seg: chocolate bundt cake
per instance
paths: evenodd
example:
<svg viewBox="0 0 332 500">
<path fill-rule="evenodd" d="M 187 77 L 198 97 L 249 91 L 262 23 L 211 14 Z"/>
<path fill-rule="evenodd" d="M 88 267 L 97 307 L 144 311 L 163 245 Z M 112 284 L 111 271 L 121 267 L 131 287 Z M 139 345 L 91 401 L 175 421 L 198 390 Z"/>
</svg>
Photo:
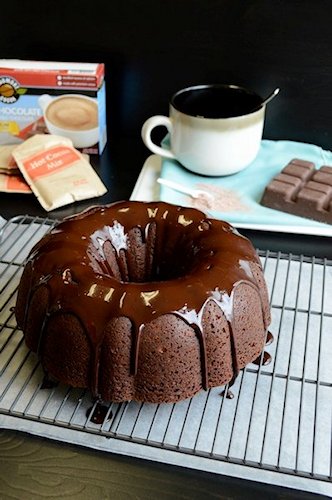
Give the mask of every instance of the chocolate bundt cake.
<svg viewBox="0 0 332 500">
<path fill-rule="evenodd" d="M 192 396 L 200 390 L 225 384 L 232 380 L 241 368 L 258 357 L 263 349 L 270 317 L 268 296 L 260 262 L 251 243 L 227 223 L 210 219 L 197 209 L 183 208 L 161 202 L 119 202 L 103 207 L 95 207 L 61 222 L 37 243 L 28 257 L 20 283 L 15 311 L 18 324 L 23 330 L 27 346 L 38 354 L 45 372 L 57 380 L 75 387 L 89 388 L 93 395 L 107 401 L 125 401 L 174 402 Z"/>
</svg>

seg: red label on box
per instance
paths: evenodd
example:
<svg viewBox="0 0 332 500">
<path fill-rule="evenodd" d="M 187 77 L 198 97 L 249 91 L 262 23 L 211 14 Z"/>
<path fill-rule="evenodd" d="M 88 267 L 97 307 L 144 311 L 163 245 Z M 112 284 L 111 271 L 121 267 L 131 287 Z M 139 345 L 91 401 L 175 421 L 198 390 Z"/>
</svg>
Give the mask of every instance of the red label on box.
<svg viewBox="0 0 332 500">
<path fill-rule="evenodd" d="M 75 73 L 68 70 L 35 69 L 31 68 L 30 70 L 19 68 L 14 68 L 0 67 L 0 76 L 4 78 L 10 78 L 16 80 L 20 87 L 39 88 L 73 88 L 97 90 L 102 84 L 104 77 L 104 64 L 99 64 L 94 74 L 90 73 L 79 72 Z"/>
</svg>

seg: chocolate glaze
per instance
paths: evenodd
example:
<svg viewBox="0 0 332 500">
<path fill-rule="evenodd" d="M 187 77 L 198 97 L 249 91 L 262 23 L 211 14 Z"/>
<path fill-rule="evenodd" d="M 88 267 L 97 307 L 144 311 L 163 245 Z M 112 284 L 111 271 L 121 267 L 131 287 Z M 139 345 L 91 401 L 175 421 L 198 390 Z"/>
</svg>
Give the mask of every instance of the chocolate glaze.
<svg viewBox="0 0 332 500">
<path fill-rule="evenodd" d="M 259 366 L 261 365 L 266 366 L 270 364 L 272 360 L 272 359 L 271 355 L 267 352 L 265 350 L 260 356 L 251 362 L 254 364 L 255 364 Z"/>
<path fill-rule="evenodd" d="M 274 342 L 274 338 L 273 334 L 269 331 L 268 330 L 266 340 L 266 344 L 265 344 L 266 346 L 272 344 Z"/>
<path fill-rule="evenodd" d="M 222 391 L 221 396 L 226 397 L 226 399 L 234 399 L 234 394 L 230 389 L 226 389 Z"/>
<path fill-rule="evenodd" d="M 51 389 L 55 387 L 57 387 L 59 382 L 53 379 L 46 373 L 45 374 L 40 388 L 43 389 Z"/>
<path fill-rule="evenodd" d="M 133 346 L 132 355 L 132 374 L 137 372 L 140 342 L 146 324 L 163 314 L 171 313 L 181 317 L 194 328 L 200 343 L 203 384 L 205 388 L 209 386 L 204 332 L 202 326 L 202 316 L 205 303 L 209 300 L 214 300 L 224 313 L 230 327 L 234 375 L 239 371 L 233 331 L 233 299 L 236 288 L 242 283 L 249 284 L 261 295 L 248 263 L 260 262 L 250 242 L 226 222 L 208 219 L 202 212 L 195 209 L 176 207 L 166 203 L 120 202 L 104 207 L 95 207 L 65 220 L 57 226 L 32 249 L 29 260 L 33 270 L 28 303 L 36 289 L 41 286 L 47 287 L 49 294 L 49 305 L 40 337 L 39 349 L 42 349 L 42 338 L 50 317 L 58 313 L 70 313 L 77 317 L 90 341 L 93 354 L 93 361 L 90 390 L 98 397 L 99 352 L 103 339 L 105 327 L 112 318 L 122 316 L 128 317 L 132 323 Z M 130 231 L 138 227 L 141 231 L 142 243 L 145 247 L 145 270 L 140 281 L 131 281 L 131 271 L 128 265 L 129 241 Z M 265 329 L 268 321 L 262 307 Z"/>
<path fill-rule="evenodd" d="M 97 403 L 94 409 L 91 406 L 86 412 L 86 417 L 93 423 L 100 425 L 103 423 L 106 417 L 107 413 L 109 409 L 108 406 L 106 406 L 100 403 Z M 110 419 L 112 418 L 112 414 L 111 412 L 108 418 Z"/>
</svg>

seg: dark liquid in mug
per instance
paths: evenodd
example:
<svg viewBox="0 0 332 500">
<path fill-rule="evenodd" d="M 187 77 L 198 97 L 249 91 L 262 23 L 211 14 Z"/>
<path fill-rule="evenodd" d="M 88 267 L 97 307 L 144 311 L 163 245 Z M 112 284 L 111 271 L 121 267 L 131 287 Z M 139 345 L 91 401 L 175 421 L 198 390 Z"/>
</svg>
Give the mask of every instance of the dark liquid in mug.
<svg viewBox="0 0 332 500">
<path fill-rule="evenodd" d="M 206 86 L 191 88 L 178 92 L 173 98 L 171 102 L 172 106 L 186 115 L 208 118 L 226 118 L 239 116 L 251 113 L 259 108 L 262 102 L 262 98 L 255 93 L 240 87 L 216 85 L 217 86 Z"/>
</svg>

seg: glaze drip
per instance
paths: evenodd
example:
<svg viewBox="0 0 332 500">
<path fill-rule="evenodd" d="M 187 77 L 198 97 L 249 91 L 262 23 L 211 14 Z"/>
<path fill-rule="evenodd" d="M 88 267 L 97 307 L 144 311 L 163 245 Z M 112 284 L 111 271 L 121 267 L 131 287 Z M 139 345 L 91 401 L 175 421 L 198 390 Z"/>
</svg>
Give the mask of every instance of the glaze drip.
<svg viewBox="0 0 332 500">
<path fill-rule="evenodd" d="M 90 407 L 86 412 L 86 416 L 89 420 L 91 422 L 95 424 L 99 425 L 103 424 L 108 413 L 109 409 L 106 405 L 102 405 L 104 404 L 98 402 L 95 407 Z M 111 412 L 108 416 L 108 420 L 109 420 L 113 417 L 112 413 Z"/>
<path fill-rule="evenodd" d="M 194 209 L 180 207 L 169 210 L 170 205 L 165 203 L 120 202 L 105 208 L 95 207 L 79 215 L 64 220 L 35 246 L 30 255 L 29 260 L 34 272 L 26 307 L 24 325 L 32 296 L 39 287 L 48 287 L 49 304 L 41 330 L 39 350 L 42 350 L 42 341 L 47 324 L 51 317 L 59 312 L 71 314 L 78 319 L 90 343 L 92 352 L 91 391 L 98 397 L 99 359 L 106 326 L 114 317 L 126 317 L 131 320 L 132 330 L 131 373 L 136 375 L 140 358 L 140 345 L 145 325 L 162 315 L 173 314 L 180 317 L 194 329 L 200 345 L 202 376 L 202 384 L 205 389 L 209 388 L 207 355 L 204 329 L 202 325 L 202 315 L 207 301 L 213 300 L 223 312 L 229 325 L 234 375 L 238 374 L 239 366 L 233 329 L 233 302 L 234 290 L 242 283 L 249 284 L 259 295 L 264 318 L 261 293 L 250 267 L 250 263 L 260 263 L 250 242 L 225 222 L 207 219 L 205 214 Z"/>
</svg>

